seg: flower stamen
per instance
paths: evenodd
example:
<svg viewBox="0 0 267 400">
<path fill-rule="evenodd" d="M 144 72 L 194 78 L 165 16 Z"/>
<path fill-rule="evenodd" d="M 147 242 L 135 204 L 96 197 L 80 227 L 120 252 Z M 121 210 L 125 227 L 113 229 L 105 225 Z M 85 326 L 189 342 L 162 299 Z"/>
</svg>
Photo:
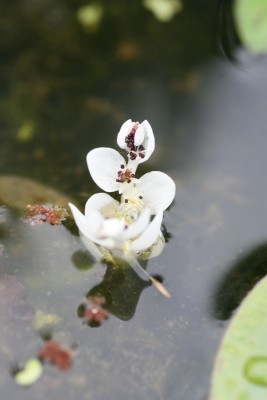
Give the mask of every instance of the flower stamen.
<svg viewBox="0 0 267 400">
<path fill-rule="evenodd" d="M 143 145 L 137 146 L 135 144 L 135 134 L 139 126 L 139 121 L 135 122 L 129 134 L 127 136 L 126 135 L 125 142 L 127 146 L 130 150 L 127 154 L 129 156 L 130 160 L 134 161 L 137 158 L 138 154 L 140 158 L 144 158 L 145 156 L 144 152 L 145 150 L 144 146 Z"/>
<path fill-rule="evenodd" d="M 126 183 L 131 183 L 131 180 L 136 177 L 135 176 L 130 169 L 126 169 L 125 171 L 120 170 L 119 172 L 118 170 L 118 179 L 117 177 L 116 182 L 121 183 L 128 182 Z"/>
</svg>

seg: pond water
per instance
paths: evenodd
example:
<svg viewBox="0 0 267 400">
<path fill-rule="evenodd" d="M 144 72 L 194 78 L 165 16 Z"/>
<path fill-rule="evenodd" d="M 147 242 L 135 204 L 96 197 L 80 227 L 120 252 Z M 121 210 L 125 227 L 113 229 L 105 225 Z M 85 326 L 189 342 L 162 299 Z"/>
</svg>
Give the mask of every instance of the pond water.
<svg viewBox="0 0 267 400">
<path fill-rule="evenodd" d="M 267 59 L 256 58 L 240 48 L 233 49 L 235 62 L 218 54 L 215 27 L 218 21 L 215 5 L 210 1 L 188 3 L 168 22 L 162 22 L 139 2 L 127 3 L 121 0 L 97 3 L 101 10 L 98 23 L 81 22 L 78 16 L 84 1 L 18 0 L 1 5 L 0 22 L 3 32 L 1 36 L 0 163 L 0 256 L 0 350 L 0 388 L 1 398 L 24 399 L 71 399 L 91 400 L 113 399 L 146 400 L 180 399 L 203 400 L 208 397 L 212 368 L 220 341 L 231 316 L 246 293 L 267 271 L 267 196 L 266 173 L 267 124 L 266 109 L 267 85 Z M 169 239 L 161 255 L 149 261 L 146 267 L 150 274 L 162 277 L 172 297 L 166 300 L 153 286 L 140 279 L 127 264 L 120 269 L 93 264 L 83 247 L 73 222 L 53 227 L 45 223 L 33 226 L 19 219 L 29 204 L 61 201 L 63 205 L 70 199 L 82 207 L 89 196 L 98 191 L 87 170 L 85 156 L 90 149 L 101 146 L 115 147 L 117 131 L 127 118 L 141 121 L 148 118 L 155 133 L 156 149 L 149 161 L 138 170 L 140 174 L 152 170 L 161 170 L 169 174 L 177 183 L 177 195 L 164 220 Z M 35 356 L 44 345 L 43 336 L 48 334 L 65 347 L 75 346 L 72 368 L 63 372 L 46 363 L 42 378 L 29 388 L 19 387 L 9 370 Z M 99 327 L 88 326 L 79 316 L 88 294 L 100 293 L 106 297 L 109 316 Z"/>
</svg>

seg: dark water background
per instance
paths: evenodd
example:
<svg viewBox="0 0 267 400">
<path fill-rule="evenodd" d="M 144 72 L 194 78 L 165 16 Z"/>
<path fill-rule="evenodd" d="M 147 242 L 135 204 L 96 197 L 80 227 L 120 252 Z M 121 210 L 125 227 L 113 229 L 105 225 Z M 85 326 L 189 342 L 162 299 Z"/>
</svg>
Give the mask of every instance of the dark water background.
<svg viewBox="0 0 267 400">
<path fill-rule="evenodd" d="M 1 398 L 24 399 L 63 399 L 100 400 L 104 399 L 203 400 L 207 398 L 213 362 L 222 336 L 232 314 L 248 290 L 266 273 L 267 249 L 266 155 L 267 143 L 267 60 L 263 57 L 255 57 L 236 45 L 222 53 L 219 44 L 233 44 L 231 28 L 214 1 L 185 1 L 183 10 L 167 23 L 160 22 L 138 1 L 127 2 L 120 0 L 102 1 L 103 17 L 97 29 L 85 29 L 76 18 L 77 11 L 84 3 L 80 1 L 18 0 L 12 2 L 0 1 L 0 139 L 0 174 L 32 179 L 63 193 L 82 206 L 88 197 L 97 190 L 87 171 L 85 156 L 90 149 L 100 146 L 115 147 L 116 135 L 122 122 L 129 118 L 141 121 L 147 118 L 155 131 L 156 149 L 149 161 L 139 169 L 140 175 L 149 170 L 163 170 L 177 182 L 177 194 L 175 203 L 166 214 L 164 222 L 171 237 L 162 254 L 148 263 L 149 273 L 163 276 L 165 285 L 171 293 L 171 299 L 165 299 L 154 288 L 146 286 L 129 268 L 108 278 L 108 291 L 113 300 L 112 314 L 100 328 L 87 327 L 77 316 L 77 310 L 87 293 L 106 279 L 104 266 L 80 265 L 80 260 L 86 258 L 79 237 L 66 227 L 43 225 L 33 227 L 18 220 L 21 212 L 14 204 L 26 189 L 22 181 L 15 186 L 11 178 L 8 193 L 0 175 L 0 201 L 3 206 L 0 216 L 1 272 L 0 334 L 1 358 L 0 390 Z M 53 327 L 53 338 L 66 345 L 77 344 L 77 351 L 71 371 L 64 373 L 47 364 L 41 379 L 30 388 L 22 388 L 16 385 L 8 370 L 13 364 L 33 357 L 42 345 L 42 340 L 32 323 L 37 312 L 57 316 L 57 321 Z M 230 41 L 224 38 L 229 31 Z"/>
</svg>

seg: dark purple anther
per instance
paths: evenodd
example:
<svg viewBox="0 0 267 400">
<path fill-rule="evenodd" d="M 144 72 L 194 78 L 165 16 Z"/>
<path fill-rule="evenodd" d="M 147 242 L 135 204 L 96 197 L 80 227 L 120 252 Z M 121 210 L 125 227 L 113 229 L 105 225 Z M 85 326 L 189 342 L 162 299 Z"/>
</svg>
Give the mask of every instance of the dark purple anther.
<svg viewBox="0 0 267 400">
<path fill-rule="evenodd" d="M 135 160 L 137 156 L 136 153 L 130 152 L 130 158 L 131 160 Z"/>
<path fill-rule="evenodd" d="M 128 148 L 132 151 L 137 151 L 137 147 L 134 144 L 135 135 L 137 128 L 138 130 L 139 122 L 135 122 L 133 127 L 129 134 L 127 135 L 125 139 L 125 143 L 126 143 Z M 133 160 L 136 158 L 130 158 Z"/>
</svg>

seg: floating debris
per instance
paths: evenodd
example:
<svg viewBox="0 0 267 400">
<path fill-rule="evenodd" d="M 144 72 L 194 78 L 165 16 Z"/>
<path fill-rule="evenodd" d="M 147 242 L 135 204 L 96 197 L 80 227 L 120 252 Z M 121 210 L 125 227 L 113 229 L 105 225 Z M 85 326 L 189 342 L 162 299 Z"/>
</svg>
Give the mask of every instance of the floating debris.
<svg viewBox="0 0 267 400">
<path fill-rule="evenodd" d="M 35 317 L 33 321 L 33 326 L 35 330 L 40 331 L 49 328 L 51 328 L 58 324 L 61 320 L 62 319 L 58 316 L 54 314 L 46 313 L 40 310 L 38 310 L 35 315 Z"/>
<path fill-rule="evenodd" d="M 58 207 L 57 205 L 53 206 L 35 205 L 27 205 L 27 211 L 24 216 L 21 217 L 21 220 L 30 224 L 31 225 L 35 225 L 40 224 L 44 222 L 48 223 L 51 225 L 59 225 L 70 216 L 69 212 L 63 207 Z"/>
<path fill-rule="evenodd" d="M 40 350 L 38 355 L 41 360 L 43 361 L 47 361 L 54 365 L 55 366 L 60 370 L 65 371 L 69 370 L 71 367 L 73 355 L 73 349 L 70 349 L 62 347 L 61 345 L 56 342 L 52 340 L 48 340 L 45 344 L 45 346 Z"/>
<path fill-rule="evenodd" d="M 15 381 L 18 385 L 27 387 L 32 385 L 41 377 L 43 370 L 43 366 L 41 361 L 37 358 L 34 358 L 27 360 L 23 367 L 16 367 L 12 372 Z"/>
<path fill-rule="evenodd" d="M 153 284 L 158 290 L 162 295 L 168 298 L 172 297 L 171 296 L 171 295 L 167 289 L 163 286 L 163 284 L 156 279 L 152 277 L 150 277 L 151 280 Z"/>
</svg>

